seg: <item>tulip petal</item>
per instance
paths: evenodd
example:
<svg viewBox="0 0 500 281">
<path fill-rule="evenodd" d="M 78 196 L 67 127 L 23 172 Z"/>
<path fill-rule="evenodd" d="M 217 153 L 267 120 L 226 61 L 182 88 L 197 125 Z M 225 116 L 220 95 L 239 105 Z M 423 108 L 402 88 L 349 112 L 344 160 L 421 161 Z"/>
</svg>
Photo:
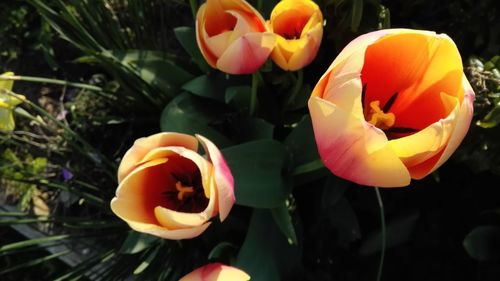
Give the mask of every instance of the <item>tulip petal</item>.
<svg viewBox="0 0 500 281">
<path fill-rule="evenodd" d="M 321 24 L 318 23 L 315 27 L 309 30 L 300 40 L 301 44 L 300 45 L 290 58 L 288 63 L 289 69 L 293 71 L 302 68 L 312 62 L 316 55 L 319 48 L 322 36 L 323 30 Z"/>
<path fill-rule="evenodd" d="M 267 59 L 275 45 L 276 39 L 274 34 L 267 32 L 260 33 L 249 33 L 235 40 L 226 50 L 217 62 L 217 68 L 229 74 L 250 74 L 258 70 Z"/>
<path fill-rule="evenodd" d="M 196 237 L 200 235 L 210 226 L 211 222 L 208 222 L 200 226 L 190 228 L 182 229 L 169 229 L 153 224 L 149 224 L 124 220 L 129 224 L 129 226 L 133 229 L 137 231 L 157 236 L 166 239 L 174 240 L 191 239 Z"/>
<path fill-rule="evenodd" d="M 359 184 L 382 187 L 396 187 L 405 186 L 410 183 L 410 174 L 399 158 L 393 152 L 385 135 L 382 131 L 363 120 L 358 119 L 334 104 L 314 96 L 309 101 L 309 107 L 319 153 L 325 165 L 336 175 Z"/>
<path fill-rule="evenodd" d="M 127 221 L 133 221 L 149 223 L 155 223 L 157 222 L 152 211 L 154 207 L 160 205 L 159 198 L 161 191 L 157 190 L 164 183 L 156 181 L 166 179 L 166 177 L 160 177 L 163 172 L 161 165 L 166 163 L 169 160 L 165 158 L 160 158 L 145 163 L 138 167 L 125 177 L 116 190 L 116 197 L 111 200 L 111 210 L 119 217 Z M 153 195 L 146 197 L 144 194 Z"/>
<path fill-rule="evenodd" d="M 453 131 L 444 150 L 433 158 L 419 165 L 410 168 L 413 178 L 418 179 L 425 177 L 428 174 L 434 171 L 446 162 L 462 141 L 467 132 L 471 122 L 473 114 L 473 109 L 474 93 L 464 74 L 462 82 L 465 92 L 464 98 L 458 113 L 456 115 Z"/>
<path fill-rule="evenodd" d="M 234 267 L 228 266 L 218 263 L 212 263 L 196 269 L 179 280 L 180 281 L 219 281 L 217 280 L 226 281 L 246 281 L 250 280 L 250 276 L 243 271 L 239 269 Z"/>
<path fill-rule="evenodd" d="M 153 149 L 160 147 L 171 146 L 181 146 L 191 150 L 196 151 L 198 146 L 198 141 L 193 136 L 176 133 L 159 133 L 151 136 L 138 139 L 134 142 L 134 144 L 125 154 L 118 169 L 118 181 L 120 182 L 142 161 L 144 156 Z"/>
<path fill-rule="evenodd" d="M 218 194 L 218 204 L 220 220 L 222 221 L 228 216 L 229 212 L 233 205 L 235 201 L 234 188 L 234 179 L 230 170 L 227 164 L 220 151 L 211 141 L 204 137 L 200 135 L 195 135 L 198 139 L 203 147 L 207 155 L 208 159 L 212 164 L 214 168 L 214 176 L 217 188 Z"/>
<path fill-rule="evenodd" d="M 421 163 L 431 158 L 442 150 L 448 142 L 457 121 L 457 117 L 460 106 L 458 99 L 456 97 L 450 96 L 444 93 L 441 93 L 441 97 L 444 103 L 452 104 L 455 109 L 447 118 L 441 119 L 422 130 L 412 135 L 391 140 L 390 143 L 394 151 L 407 167 L 411 167 Z"/>
</svg>

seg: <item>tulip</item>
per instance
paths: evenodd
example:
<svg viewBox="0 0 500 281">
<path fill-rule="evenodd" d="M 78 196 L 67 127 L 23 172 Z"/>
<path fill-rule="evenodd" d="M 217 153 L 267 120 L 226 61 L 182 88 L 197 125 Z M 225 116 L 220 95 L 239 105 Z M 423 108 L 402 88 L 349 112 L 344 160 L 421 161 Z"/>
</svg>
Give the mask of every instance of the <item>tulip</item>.
<svg viewBox="0 0 500 281">
<path fill-rule="evenodd" d="M 204 232 L 211 223 L 210 219 L 218 214 L 222 222 L 226 218 L 235 201 L 234 192 L 234 181 L 231 173 L 222 155 L 218 149 L 212 142 L 200 135 L 193 136 L 176 133 L 161 133 L 136 140 L 134 144 L 125 154 L 118 169 L 118 179 L 119 185 L 116 191 L 116 195 L 111 202 L 111 209 L 119 217 L 128 223 L 131 228 L 137 231 L 175 240 L 193 238 Z M 197 153 L 199 140 L 207 154 L 206 159 Z"/>
<path fill-rule="evenodd" d="M 178 281 L 246 281 L 250 280 L 250 276 L 243 271 L 239 269 L 229 266 L 224 265 L 219 263 L 211 263 L 197 269 L 188 274 Z"/>
<path fill-rule="evenodd" d="M 274 35 L 267 30 L 264 20 L 257 10 L 256 10 L 244 0 L 207 0 L 207 2 L 200 6 L 196 18 L 196 36 L 199 48 L 209 65 L 222 71 L 231 74 L 248 74 L 256 72 L 267 59 L 275 45 L 276 39 Z"/>
<path fill-rule="evenodd" d="M 325 166 L 335 175 L 362 185 L 385 187 L 399 187 L 409 185 L 412 178 L 421 179 L 441 166 L 457 148 L 467 132 L 473 115 L 473 102 L 475 95 L 463 72 L 461 57 L 454 42 L 446 35 L 427 31 L 403 29 L 390 29 L 370 33 L 360 36 L 345 47 L 316 85 L 308 102 L 318 150 Z"/>
<path fill-rule="evenodd" d="M 13 131 L 15 128 L 15 123 L 13 113 L 14 108 L 25 100 L 25 98 L 23 95 L 19 95 L 12 92 L 13 84 L 12 80 L 0 80 L 0 131 Z M 14 73 L 8 72 L 1 75 L 2 76 L 14 76 Z"/>
<path fill-rule="evenodd" d="M 322 39 L 323 29 L 323 16 L 317 4 L 310 0 L 283 0 L 275 6 L 271 14 L 271 18 L 267 23 L 269 28 L 277 37 L 277 44 L 271 55 L 273 61 L 284 70 L 293 71 L 300 69 L 312 62 L 317 53 Z"/>
</svg>

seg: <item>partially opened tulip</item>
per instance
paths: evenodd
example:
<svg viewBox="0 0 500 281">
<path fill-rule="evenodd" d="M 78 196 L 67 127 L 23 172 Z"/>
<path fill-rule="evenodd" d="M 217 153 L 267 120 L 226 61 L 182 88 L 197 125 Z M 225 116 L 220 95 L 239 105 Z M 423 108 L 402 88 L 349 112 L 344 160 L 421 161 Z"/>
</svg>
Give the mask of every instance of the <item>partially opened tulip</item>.
<svg viewBox="0 0 500 281">
<path fill-rule="evenodd" d="M 222 222 L 226 218 L 235 201 L 233 177 L 221 153 L 211 141 L 199 135 L 193 136 L 176 133 L 160 133 L 144 138 L 138 139 L 130 149 L 125 153 L 118 170 L 118 177 L 119 185 L 116 191 L 116 197 L 111 200 L 111 209 L 119 217 L 128 223 L 131 228 L 137 231 L 154 235 L 167 239 L 188 239 L 198 236 L 205 231 L 210 224 L 210 220 L 218 214 Z M 206 154 L 206 159 L 198 154 L 198 140 L 202 145 Z"/>
<path fill-rule="evenodd" d="M 211 263 L 197 269 L 183 277 L 178 281 L 246 281 L 250 280 L 250 276 L 243 271 L 239 269 L 234 267 L 228 266 L 218 263 Z"/>
<path fill-rule="evenodd" d="M 204 57 L 209 65 L 222 71 L 231 74 L 250 74 L 256 72 L 268 58 L 275 45 L 276 39 L 274 35 L 267 30 L 264 20 L 257 10 L 256 10 L 244 0 L 207 0 L 207 2 L 200 6 L 196 18 L 196 34 L 198 45 Z"/>
<path fill-rule="evenodd" d="M 427 31 L 400 29 L 390 29 L 370 33 L 360 36 L 345 47 L 316 85 L 309 101 L 309 106 L 317 145 L 322 161 L 335 175 L 359 184 L 383 187 L 399 187 L 408 185 L 412 179 L 421 179 L 441 166 L 458 147 L 468 130 L 473 114 L 474 93 L 463 72 L 461 58 L 456 46 L 448 36 Z"/>
<path fill-rule="evenodd" d="M 267 22 L 269 29 L 277 35 L 277 44 L 271 55 L 274 62 L 284 70 L 293 71 L 300 69 L 312 62 L 317 53 L 322 39 L 323 29 L 323 16 L 317 4 L 310 0 L 283 0 L 276 5 L 271 14 L 271 19 Z"/>
<path fill-rule="evenodd" d="M 13 113 L 14 108 L 25 100 L 25 98 L 23 95 L 19 95 L 12 92 L 13 84 L 13 80 L 4 80 L 0 79 L 0 131 L 13 131 L 15 128 L 15 123 Z M 8 72 L 1 75 L 2 76 L 12 76 L 15 74 L 11 72 Z"/>
</svg>

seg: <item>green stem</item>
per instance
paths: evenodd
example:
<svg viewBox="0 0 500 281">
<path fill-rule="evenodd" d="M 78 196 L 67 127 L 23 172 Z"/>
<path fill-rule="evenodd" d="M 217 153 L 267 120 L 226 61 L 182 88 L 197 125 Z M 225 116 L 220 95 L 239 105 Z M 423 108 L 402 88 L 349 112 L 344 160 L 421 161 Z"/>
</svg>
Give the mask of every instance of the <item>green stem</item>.
<svg viewBox="0 0 500 281">
<path fill-rule="evenodd" d="M 104 97 L 114 99 L 114 96 L 105 93 L 104 89 L 100 87 L 92 85 L 82 83 L 70 82 L 64 80 L 45 78 L 40 77 L 24 76 L 12 76 L 0 75 L 0 80 L 7 80 L 20 81 L 31 82 L 51 84 L 64 86 L 78 88 L 88 90 L 95 92 Z"/>
<path fill-rule="evenodd" d="M 298 166 L 292 171 L 291 175 L 293 176 L 297 176 L 319 170 L 325 167 L 321 159 L 318 159 Z"/>
<path fill-rule="evenodd" d="M 102 92 L 104 90 L 100 87 L 81 83 L 70 82 L 62 80 L 46 78 L 37 77 L 25 76 L 8 76 L 0 75 L 0 80 L 14 80 L 19 81 L 36 82 L 66 86 L 74 87 L 94 91 Z"/>
<path fill-rule="evenodd" d="M 192 12 L 194 20 L 195 18 L 196 20 L 196 16 L 198 8 L 198 0 L 190 0 L 189 3 L 190 1 L 190 5 Z"/>
<path fill-rule="evenodd" d="M 259 77 L 259 73 L 258 71 L 252 74 L 252 80 L 251 93 L 249 109 L 249 116 L 251 117 L 255 115 L 256 108 L 257 104 L 257 97 Z"/>
<path fill-rule="evenodd" d="M 379 207 L 380 214 L 381 228 L 381 249 L 379 265 L 377 275 L 377 281 L 380 281 L 382 276 L 383 267 L 384 263 L 386 246 L 386 225 L 385 220 L 384 207 L 380 192 L 378 187 L 375 187 L 375 190 Z"/>
<path fill-rule="evenodd" d="M 262 0 L 258 0 L 257 5 L 257 10 L 262 13 L 263 2 Z"/>
<path fill-rule="evenodd" d="M 295 100 L 301 89 L 303 85 L 303 70 L 301 69 L 300 68 L 297 72 L 297 79 L 294 87 L 287 101 L 286 106 L 288 106 L 292 104 Z"/>
</svg>

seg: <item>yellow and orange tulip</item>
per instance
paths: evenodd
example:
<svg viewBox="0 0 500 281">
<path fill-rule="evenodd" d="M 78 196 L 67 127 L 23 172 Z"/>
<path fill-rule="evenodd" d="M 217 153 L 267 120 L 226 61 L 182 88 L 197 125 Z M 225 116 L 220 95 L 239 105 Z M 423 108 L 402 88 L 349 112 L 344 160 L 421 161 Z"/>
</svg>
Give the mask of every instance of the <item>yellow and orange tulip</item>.
<svg viewBox="0 0 500 281">
<path fill-rule="evenodd" d="M 15 123 L 13 113 L 14 108 L 23 102 L 26 98 L 22 95 L 19 95 L 12 92 L 13 84 L 13 80 L 4 80 L 0 79 L 0 131 L 13 131 L 15 128 Z M 2 76 L 14 76 L 14 73 L 10 72 L 6 73 L 0 75 Z"/>
<path fill-rule="evenodd" d="M 179 281 L 246 281 L 250 280 L 250 276 L 243 271 L 234 267 L 228 266 L 218 263 L 211 263 L 197 269 L 188 274 L 180 279 Z"/>
<path fill-rule="evenodd" d="M 231 172 L 218 148 L 209 140 L 199 135 L 193 136 L 176 133 L 160 133 L 144 138 L 138 139 L 130 149 L 125 153 L 118 170 L 118 177 L 119 185 L 116 191 L 116 195 L 111 202 L 111 209 L 119 217 L 128 223 L 131 228 L 137 231 L 175 240 L 193 238 L 204 232 L 211 223 L 210 219 L 219 214 L 221 222 L 226 218 L 235 201 L 234 192 L 234 182 Z M 208 158 L 205 158 L 197 153 L 198 147 L 198 140 L 202 145 Z"/>
<path fill-rule="evenodd" d="M 243 0 L 207 0 L 207 2 L 200 6 L 196 18 L 196 36 L 199 48 L 209 65 L 222 71 L 231 74 L 250 74 L 256 72 L 268 58 L 275 45 L 276 41 L 275 35 L 268 31 L 263 18 L 250 4 Z"/>
<path fill-rule="evenodd" d="M 269 28 L 277 37 L 277 44 L 271 55 L 272 60 L 283 69 L 289 71 L 294 71 L 302 68 L 309 64 L 316 56 L 322 39 L 323 31 L 323 16 L 317 4 L 310 0 L 283 0 L 276 5 L 271 14 L 271 18 L 267 23 Z"/>
<path fill-rule="evenodd" d="M 345 47 L 316 85 L 308 103 L 319 153 L 323 162 L 335 175 L 362 185 L 385 187 L 399 187 L 409 185 L 411 179 L 421 179 L 441 166 L 457 148 L 468 131 L 473 113 L 473 102 L 475 95 L 463 72 L 461 57 L 455 44 L 447 35 L 426 31 L 403 29 L 391 29 L 377 31 L 360 36 Z"/>
</svg>

